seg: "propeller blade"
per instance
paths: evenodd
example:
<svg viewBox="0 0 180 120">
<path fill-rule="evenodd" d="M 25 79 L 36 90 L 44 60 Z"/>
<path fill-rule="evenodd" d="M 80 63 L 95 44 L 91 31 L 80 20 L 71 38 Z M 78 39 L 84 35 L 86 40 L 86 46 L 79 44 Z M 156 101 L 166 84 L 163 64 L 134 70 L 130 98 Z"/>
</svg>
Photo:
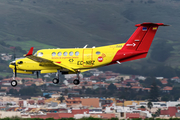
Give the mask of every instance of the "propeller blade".
<svg viewBox="0 0 180 120">
<path fill-rule="evenodd" d="M 37 78 L 39 78 L 39 71 L 36 72 Z"/>
<path fill-rule="evenodd" d="M 14 69 L 15 73 L 15 78 L 17 76 L 17 72 L 16 61 L 15 63 L 15 71 Z"/>
<path fill-rule="evenodd" d="M 14 51 L 14 59 L 15 63 L 14 72 L 14 77 L 18 76 L 17 75 L 17 70 L 16 63 L 16 59 L 15 48 Z"/>
</svg>

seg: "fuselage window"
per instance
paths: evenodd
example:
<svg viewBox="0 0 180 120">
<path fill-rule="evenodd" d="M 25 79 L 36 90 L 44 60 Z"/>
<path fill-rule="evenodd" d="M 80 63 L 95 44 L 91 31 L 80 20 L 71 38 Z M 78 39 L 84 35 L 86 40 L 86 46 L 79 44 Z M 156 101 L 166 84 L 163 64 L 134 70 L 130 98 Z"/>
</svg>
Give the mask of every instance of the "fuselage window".
<svg viewBox="0 0 180 120">
<path fill-rule="evenodd" d="M 53 51 L 52 56 L 55 56 L 57 54 L 54 52 Z"/>
<path fill-rule="evenodd" d="M 69 53 L 65 52 L 63 54 L 64 56 L 68 56 L 66 55 Z"/>
<path fill-rule="evenodd" d="M 60 52 L 58 52 L 58 56 L 61 56 L 63 54 Z"/>
<path fill-rule="evenodd" d="M 41 53 L 40 51 L 37 56 L 40 57 L 44 56 L 43 55 L 42 51 Z"/>
<path fill-rule="evenodd" d="M 98 55 L 101 53 L 98 51 L 95 53 Z"/>
<path fill-rule="evenodd" d="M 78 56 L 79 54 L 78 50 L 76 53 L 75 51 L 75 55 Z"/>
<path fill-rule="evenodd" d="M 69 55 L 72 56 L 73 56 L 73 52 L 69 52 Z"/>
</svg>

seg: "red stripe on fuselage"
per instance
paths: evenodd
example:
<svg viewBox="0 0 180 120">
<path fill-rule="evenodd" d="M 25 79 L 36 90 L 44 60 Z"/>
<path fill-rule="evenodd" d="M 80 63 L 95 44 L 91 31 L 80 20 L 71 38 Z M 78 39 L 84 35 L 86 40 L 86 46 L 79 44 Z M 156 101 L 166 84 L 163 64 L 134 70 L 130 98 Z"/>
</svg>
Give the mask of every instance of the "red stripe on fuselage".
<svg viewBox="0 0 180 120">
<path fill-rule="evenodd" d="M 138 59 L 145 58 L 148 52 L 146 51 L 127 51 L 119 50 L 116 54 L 111 62 L 111 63 L 108 64 L 108 65 L 117 63 L 117 61 L 122 62 L 124 62 Z"/>
</svg>

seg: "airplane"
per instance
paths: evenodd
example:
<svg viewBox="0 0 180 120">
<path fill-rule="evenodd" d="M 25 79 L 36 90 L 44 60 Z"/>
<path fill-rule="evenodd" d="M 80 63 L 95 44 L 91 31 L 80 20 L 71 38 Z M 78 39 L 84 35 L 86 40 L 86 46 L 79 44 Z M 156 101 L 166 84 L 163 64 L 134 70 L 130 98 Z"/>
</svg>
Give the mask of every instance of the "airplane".
<svg viewBox="0 0 180 120">
<path fill-rule="evenodd" d="M 38 78 L 39 73 L 43 74 L 46 73 L 57 73 L 57 78 L 55 78 L 51 81 L 55 84 L 59 84 L 59 74 L 77 74 L 77 78 L 72 82 L 77 86 L 80 82 L 79 74 L 83 72 L 87 71 L 93 68 L 97 68 L 103 66 L 111 65 L 116 63 L 120 64 L 123 62 L 144 58 L 147 56 L 150 47 L 157 30 L 159 26 L 169 26 L 162 23 L 154 23 L 146 22 L 144 23 L 135 25 L 137 28 L 130 38 L 128 40 L 126 43 L 116 44 L 106 46 L 98 47 L 87 48 L 87 44 L 84 48 L 76 48 L 58 49 L 60 48 L 54 49 L 44 49 L 38 50 L 34 55 L 33 52 L 33 47 L 31 47 L 29 51 L 25 56 L 24 54 L 24 58 L 17 59 L 14 61 L 10 62 L 9 67 L 14 70 L 13 71 L 13 81 L 12 79 L 11 84 L 14 88 L 17 84 L 17 81 L 15 79 L 17 75 L 17 73 L 28 74 L 32 74 L 36 73 Z"/>
</svg>

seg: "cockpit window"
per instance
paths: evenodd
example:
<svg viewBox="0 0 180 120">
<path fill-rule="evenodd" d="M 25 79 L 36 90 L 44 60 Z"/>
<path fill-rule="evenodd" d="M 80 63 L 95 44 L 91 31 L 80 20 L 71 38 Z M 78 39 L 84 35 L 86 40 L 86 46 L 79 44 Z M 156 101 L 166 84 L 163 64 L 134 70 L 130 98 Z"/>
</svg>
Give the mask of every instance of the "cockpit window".
<svg viewBox="0 0 180 120">
<path fill-rule="evenodd" d="M 44 56 L 43 55 L 42 51 L 41 53 L 40 51 L 37 56 L 40 57 Z"/>
<path fill-rule="evenodd" d="M 36 56 L 37 56 L 37 52 L 33 55 Z"/>
</svg>

